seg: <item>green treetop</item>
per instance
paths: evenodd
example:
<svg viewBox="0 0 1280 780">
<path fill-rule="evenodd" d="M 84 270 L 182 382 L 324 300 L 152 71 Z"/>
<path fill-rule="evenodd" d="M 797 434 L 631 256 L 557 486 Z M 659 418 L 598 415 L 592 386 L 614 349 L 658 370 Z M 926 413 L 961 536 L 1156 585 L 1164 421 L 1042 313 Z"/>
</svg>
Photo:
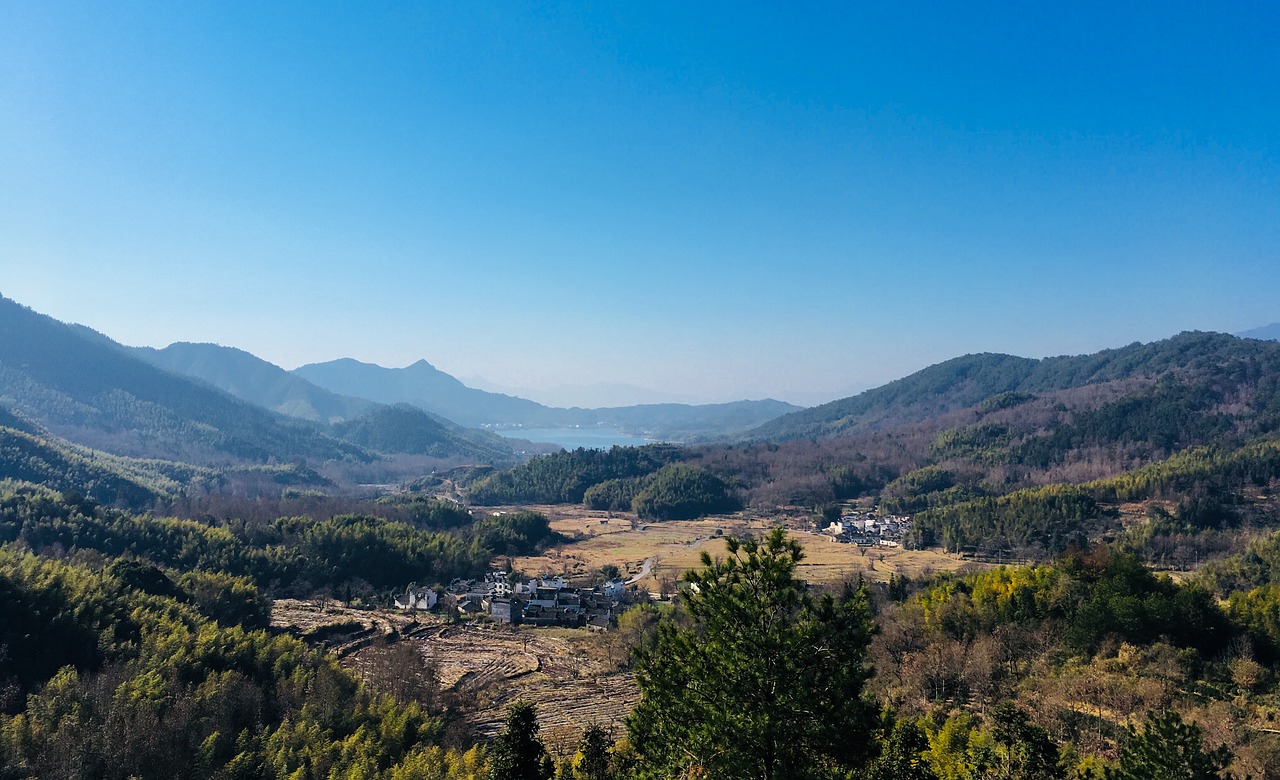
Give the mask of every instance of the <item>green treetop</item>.
<svg viewBox="0 0 1280 780">
<path fill-rule="evenodd" d="M 1206 751 L 1203 746 L 1202 732 L 1195 723 L 1184 723 L 1176 712 L 1168 710 L 1160 713 L 1150 713 L 1141 732 L 1131 728 L 1117 766 L 1105 770 L 1105 780 L 1232 780 L 1232 775 L 1222 773 L 1231 761 L 1231 752 L 1225 745 Z"/>
<path fill-rule="evenodd" d="M 513 704 L 509 710 L 504 731 L 498 736 L 491 747 L 489 780 L 550 780 L 554 770 L 553 763 L 539 737 L 539 730 L 534 704 L 522 700 Z"/>
<path fill-rule="evenodd" d="M 643 698 L 626 722 L 643 777 L 700 776 L 710 778 L 818 778 L 842 776 L 863 763 L 871 747 L 875 708 L 862 695 L 870 671 L 863 662 L 873 629 L 865 591 L 847 588 L 839 598 L 828 595 L 815 599 L 795 574 L 803 555 L 799 544 L 779 528 L 761 540 L 727 539 L 728 558 L 714 561 L 704 552 L 701 569 L 684 575 L 689 588 L 682 598 L 682 615 L 662 621 L 655 644 L 637 650 L 636 673 Z"/>
</svg>

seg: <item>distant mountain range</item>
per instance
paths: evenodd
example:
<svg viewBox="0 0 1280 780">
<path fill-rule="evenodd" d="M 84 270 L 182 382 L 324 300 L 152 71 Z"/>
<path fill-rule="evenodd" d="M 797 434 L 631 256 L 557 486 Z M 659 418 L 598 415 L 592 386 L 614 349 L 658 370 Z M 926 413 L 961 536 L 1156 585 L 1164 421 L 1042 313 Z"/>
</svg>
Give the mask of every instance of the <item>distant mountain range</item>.
<svg viewBox="0 0 1280 780">
<path fill-rule="evenodd" d="M 523 451 L 546 449 L 452 421 L 445 411 L 472 425 L 484 423 L 506 426 L 610 426 L 640 431 L 660 430 L 665 438 L 689 438 L 739 432 L 797 407 L 772 401 L 700 406 L 672 404 L 597 410 L 557 410 L 523 399 L 473 389 L 422 361 L 405 369 L 387 369 L 350 360 L 312 366 L 291 373 L 238 349 L 208 344 L 174 344 L 163 349 L 126 347 L 87 327 L 64 324 L 0 296 L 0 410 L 9 441 L 27 465 L 58 462 L 63 472 L 85 474 L 81 456 L 66 447 L 86 447 L 102 454 L 222 467 L 234 464 L 343 461 L 368 464 L 385 455 L 410 455 L 495 464 L 516 462 Z M 0 474 L 20 472 L 16 465 Z"/>
<path fill-rule="evenodd" d="M 379 405 L 370 400 L 339 395 L 319 387 L 247 352 L 234 348 L 211 344 L 175 343 L 163 349 L 144 347 L 134 348 L 135 354 L 148 362 L 172 372 L 200 379 L 237 397 L 287 416 L 324 423 L 344 421 L 366 414 Z"/>
<path fill-rule="evenodd" d="M 454 377 L 437 369 L 424 359 L 404 368 L 388 368 L 347 358 L 327 362 L 305 365 L 294 370 L 292 374 L 320 387 L 339 394 L 364 398 L 386 404 L 407 403 L 443 416 L 460 424 L 473 426 L 500 423 L 511 424 L 521 421 L 537 419 L 546 407 L 529 400 L 470 388 Z"/>
<path fill-rule="evenodd" d="M 494 428 L 518 435 L 520 427 L 608 427 L 683 442 L 726 440 L 773 442 L 826 438 L 888 430 L 995 403 L 1018 405 L 1032 397 L 1132 380 L 1149 384 L 1169 375 L 1181 381 L 1216 382 L 1239 375 L 1255 398 L 1268 398 L 1280 359 L 1280 344 L 1262 340 L 1280 336 L 1280 325 L 1240 334 L 1185 333 L 1158 343 L 1131 345 L 1090 355 L 1032 359 L 996 354 L 968 355 L 940 363 L 875 389 L 809 409 L 771 400 L 708 405 L 654 404 L 588 409 L 550 407 L 522 398 L 473 389 L 423 360 L 402 369 L 386 368 L 349 359 L 309 365 L 290 372 L 238 349 L 208 344 L 174 344 L 163 349 L 125 347 L 88 328 L 64 324 L 0 296 L 0 428 L 14 460 L 0 474 L 76 473 L 87 484 L 113 484 L 117 494 L 137 493 L 116 476 L 151 491 L 164 489 L 167 470 L 118 461 L 99 474 L 107 456 L 225 468 L 231 465 L 340 462 L 370 464 L 388 456 L 410 455 L 472 463 L 509 464 L 528 456 L 531 446 L 494 434 Z"/>
<path fill-rule="evenodd" d="M 1163 341 L 1112 349 L 1089 355 L 1032 359 L 1000 354 L 974 354 L 948 360 L 859 395 L 781 416 L 744 434 L 747 439 L 762 441 L 784 441 L 802 438 L 818 438 L 887 429 L 928 419 L 970 407 L 1004 394 L 1025 395 L 1065 390 L 1137 377 L 1156 378 L 1169 373 L 1221 372 L 1234 364 L 1280 366 L 1280 345 L 1245 340 L 1225 334 L 1188 332 Z"/>
<path fill-rule="evenodd" d="M 470 388 L 457 379 L 422 360 L 404 368 L 387 368 L 347 358 L 329 362 L 306 365 L 294 370 L 294 374 L 335 393 L 387 403 L 409 403 L 465 425 L 509 427 L 608 427 L 670 440 L 685 440 L 733 435 L 800 407 L 771 399 L 702 405 L 674 404 L 650 404 L 592 409 L 565 409 L 550 407 L 522 398 Z"/>
<path fill-rule="evenodd" d="M 393 412 L 370 400 L 339 397 L 239 350 L 208 345 L 177 345 L 166 350 L 132 349 L 81 326 L 67 325 L 0 297 L 0 409 L 43 430 L 28 435 L 51 437 L 116 455 L 225 467 L 232 464 L 343 461 L 369 464 L 385 454 L 409 454 L 494 463 L 519 461 L 516 442 L 486 431 L 470 430 L 420 410 Z M 343 427 L 326 424 L 337 418 Z"/>
<path fill-rule="evenodd" d="M 408 404 L 433 415 L 441 425 L 459 427 L 493 426 L 518 438 L 519 428 L 606 427 L 672 440 L 685 440 L 733 435 L 800 407 L 771 400 L 702 405 L 652 404 L 595 409 L 558 409 L 513 396 L 471 388 L 422 359 L 406 368 L 389 368 L 349 359 L 307 365 L 290 372 L 241 350 L 212 344 L 175 343 L 163 349 L 134 348 L 135 355 L 159 367 L 207 382 L 237 397 L 287 416 L 331 424 L 348 422 L 386 405 Z"/>
<path fill-rule="evenodd" d="M 1276 341 L 1280 339 L 1280 323 L 1274 323 L 1269 325 L 1253 329 L 1236 334 L 1239 338 L 1245 338 Z"/>
<path fill-rule="evenodd" d="M 327 434 L 316 426 L 285 418 L 204 384 L 170 373 L 135 357 L 129 350 L 99 334 L 72 327 L 0 297 L 0 406 L 16 411 L 60 437 L 101 450 L 134 457 L 155 457 L 194 463 L 214 463 L 232 461 L 371 459 L 372 454 Z"/>
</svg>

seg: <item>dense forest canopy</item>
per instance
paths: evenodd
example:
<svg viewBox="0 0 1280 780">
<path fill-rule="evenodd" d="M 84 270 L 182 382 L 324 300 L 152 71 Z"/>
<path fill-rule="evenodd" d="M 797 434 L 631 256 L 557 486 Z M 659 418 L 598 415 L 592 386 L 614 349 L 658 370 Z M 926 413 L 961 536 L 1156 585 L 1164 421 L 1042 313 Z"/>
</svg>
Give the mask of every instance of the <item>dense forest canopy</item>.
<svg viewBox="0 0 1280 780">
<path fill-rule="evenodd" d="M 512 469 L 485 477 L 468 487 L 468 497 L 471 502 L 480 505 L 496 505 L 526 503 L 580 503 L 589 489 L 598 484 L 611 480 L 647 477 L 662 467 L 681 458 L 684 451 L 671 445 L 651 445 L 642 447 L 614 447 L 607 451 L 582 449 L 535 458 Z"/>
<path fill-rule="evenodd" d="M 341 515 L 319 521 L 306 517 L 286 517 L 260 523 L 242 521 L 213 525 L 193 520 L 139 516 L 103 507 L 85 499 L 71 499 L 35 485 L 0 482 L 0 542 L 14 543 L 39 553 L 89 551 L 105 556 L 140 555 L 156 564 L 186 570 L 221 572 L 244 577 L 276 595 L 308 596 L 317 589 L 381 591 L 403 587 L 411 582 L 447 582 L 456 578 L 482 575 L 494 555 L 529 553 L 552 538 L 545 516 L 534 513 L 518 513 L 471 522 L 462 523 L 458 510 L 441 502 L 419 502 L 405 521 L 365 515 Z"/>
</svg>

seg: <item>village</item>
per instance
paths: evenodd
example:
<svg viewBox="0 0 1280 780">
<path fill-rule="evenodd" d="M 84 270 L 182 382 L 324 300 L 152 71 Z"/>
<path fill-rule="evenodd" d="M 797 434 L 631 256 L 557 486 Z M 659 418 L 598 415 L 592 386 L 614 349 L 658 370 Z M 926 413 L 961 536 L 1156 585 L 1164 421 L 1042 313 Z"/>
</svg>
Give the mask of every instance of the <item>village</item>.
<svg viewBox="0 0 1280 780">
<path fill-rule="evenodd" d="M 625 608 L 626 580 L 613 578 L 591 587 L 570 586 L 563 575 L 525 576 L 495 569 L 480 579 L 457 579 L 442 587 L 411 586 L 394 600 L 394 608 L 404 611 L 428 611 L 458 618 L 486 618 L 500 624 L 591 629 L 603 632 L 617 625 L 617 617 Z M 865 548 L 900 548 L 911 527 L 912 516 L 888 515 L 865 509 L 845 512 L 838 520 L 813 529 L 833 542 L 854 545 Z"/>
<path fill-rule="evenodd" d="M 570 587 L 561 575 L 523 578 L 504 571 L 491 571 L 481 580 L 459 579 L 452 581 L 442 594 L 431 588 L 411 586 L 405 594 L 395 599 L 394 606 L 399 610 L 438 611 L 462 617 L 486 616 L 498 623 L 581 628 L 603 631 L 615 626 L 622 607 L 625 584 L 621 578 L 614 578 L 593 587 Z"/>
<path fill-rule="evenodd" d="M 901 547 L 904 536 L 910 531 L 912 520 L 911 516 L 881 515 L 874 511 L 854 511 L 843 514 L 838 521 L 833 521 L 821 531 L 830 537 L 832 542 L 854 544 L 863 547 Z"/>
</svg>

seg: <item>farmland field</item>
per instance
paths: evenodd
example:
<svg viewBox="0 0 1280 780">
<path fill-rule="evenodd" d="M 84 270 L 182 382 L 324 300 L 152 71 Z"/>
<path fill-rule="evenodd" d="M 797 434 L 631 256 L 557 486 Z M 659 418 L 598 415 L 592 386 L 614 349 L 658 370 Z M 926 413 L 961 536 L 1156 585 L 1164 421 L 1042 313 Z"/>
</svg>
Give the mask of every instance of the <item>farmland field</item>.
<svg viewBox="0 0 1280 780">
<path fill-rule="evenodd" d="M 456 624 L 433 615 L 381 609 L 351 609 L 334 602 L 278 600 L 273 611 L 273 624 L 313 636 L 325 635 L 324 646 L 341 657 L 344 664 L 366 675 L 379 650 L 392 642 L 406 643 L 421 655 L 424 667 L 434 665 L 441 692 L 452 698 L 465 725 L 477 735 L 490 736 L 500 731 L 508 706 L 521 698 L 536 703 L 544 739 L 552 752 L 571 752 L 584 727 L 594 724 L 620 735 L 622 721 L 640 697 L 632 675 L 618 669 L 624 658 L 615 634 L 600 635 L 583 630 L 500 626 L 484 621 Z M 543 512 L 564 541 L 538 555 L 513 558 L 510 565 L 527 574 L 562 574 L 585 582 L 598 578 L 601 567 L 613 563 L 639 587 L 656 594 L 670 591 L 683 572 L 698 565 L 701 553 L 724 554 L 723 535 L 758 534 L 778 524 L 789 527 L 806 552 L 798 574 L 816 585 L 833 584 L 851 580 L 886 581 L 892 573 L 914 576 L 978 565 L 946 553 L 886 547 L 866 548 L 830 542 L 827 536 L 803 530 L 805 517 L 732 515 L 693 521 L 641 522 L 632 515 L 592 511 L 578 506 L 519 507 Z M 494 566 L 507 566 L 507 558 L 498 558 Z M 324 626 L 346 627 L 325 633 Z"/>
<path fill-rule="evenodd" d="M 549 517 L 553 529 L 569 540 L 538 555 L 513 558 L 512 564 L 527 574 L 562 574 L 568 577 L 593 577 L 604 565 L 613 564 L 628 577 L 639 575 L 646 561 L 651 561 L 651 572 L 637 579 L 637 585 L 658 593 L 662 580 L 676 580 L 687 570 L 697 567 L 703 550 L 715 557 L 724 553 L 721 535 L 759 534 L 779 524 L 785 525 L 804 548 L 806 557 L 799 567 L 799 576 L 815 584 L 834 584 L 863 577 L 866 581 L 887 581 L 891 573 L 916 577 L 931 572 L 957 570 L 963 566 L 980 566 L 957 555 L 934 550 L 906 550 L 895 547 L 860 548 L 853 545 L 833 543 L 824 535 L 800 529 L 807 525 L 804 515 L 759 517 L 744 513 L 692 521 L 641 522 L 628 513 L 594 511 L 578 506 L 521 507 L 538 511 Z"/>
<path fill-rule="evenodd" d="M 273 625 L 311 633 L 329 626 L 351 626 L 351 632 L 338 636 L 329 648 L 343 657 L 343 664 L 366 677 L 374 656 L 391 641 L 411 646 L 423 658 L 423 666 L 434 665 L 442 694 L 452 698 L 465 725 L 478 736 L 491 737 L 501 730 L 508 706 L 521 698 L 535 703 L 544 741 L 552 752 L 572 752 L 585 726 L 598 725 L 615 734 L 622 734 L 622 720 L 640 698 L 632 675 L 617 670 L 618 657 L 610 637 L 582 630 L 520 628 L 483 623 L 455 624 L 430 614 L 411 614 L 390 610 L 363 610 L 346 608 L 335 602 L 278 600 L 273 609 Z"/>
</svg>

